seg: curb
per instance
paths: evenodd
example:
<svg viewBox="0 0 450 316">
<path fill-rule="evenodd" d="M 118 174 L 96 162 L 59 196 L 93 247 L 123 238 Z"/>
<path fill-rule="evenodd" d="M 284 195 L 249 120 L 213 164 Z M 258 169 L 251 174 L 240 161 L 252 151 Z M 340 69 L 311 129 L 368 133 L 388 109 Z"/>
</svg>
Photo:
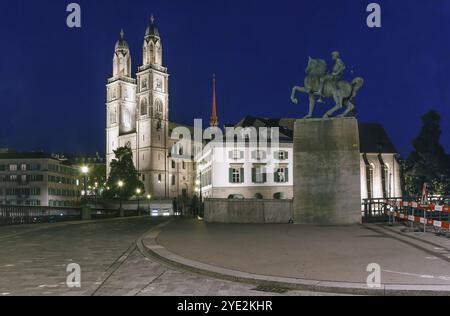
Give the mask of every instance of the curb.
<svg viewBox="0 0 450 316">
<path fill-rule="evenodd" d="M 249 284 L 276 287 L 293 290 L 356 295 L 383 296 L 450 296 L 450 285 L 383 285 L 379 288 L 371 288 L 362 283 L 358 283 L 327 281 L 300 279 L 296 278 L 278 277 L 255 274 L 213 266 L 176 255 L 163 246 L 157 243 L 157 238 L 162 233 L 162 228 L 171 222 L 167 222 L 155 227 L 141 237 L 136 242 L 137 246 L 143 255 L 151 259 L 156 260 L 177 269 L 206 276 L 224 280 Z"/>
</svg>

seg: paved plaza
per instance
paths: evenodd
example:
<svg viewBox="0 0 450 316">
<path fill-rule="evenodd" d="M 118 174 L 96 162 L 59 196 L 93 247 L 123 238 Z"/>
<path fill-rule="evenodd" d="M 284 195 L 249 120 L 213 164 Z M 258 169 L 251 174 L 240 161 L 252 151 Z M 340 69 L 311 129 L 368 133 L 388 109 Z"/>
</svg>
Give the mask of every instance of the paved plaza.
<svg viewBox="0 0 450 316">
<path fill-rule="evenodd" d="M 285 225 L 253 225 L 211 224 L 195 221 L 176 221 L 166 226 L 158 236 L 157 243 L 177 256 L 216 267 L 258 275 L 298 279 L 366 284 L 368 275 L 367 268 L 370 263 L 377 263 L 381 269 L 382 283 L 389 285 L 408 285 L 422 287 L 426 285 L 450 286 L 450 239 L 436 236 L 432 233 L 402 233 L 405 227 L 399 224 L 393 227 L 385 225 L 319 226 Z"/>
<path fill-rule="evenodd" d="M 0 227 L 0 296 L 35 295 L 57 296 L 102 295 L 124 295 L 133 296 L 174 295 L 187 296 L 191 295 L 212 296 L 245 295 L 251 296 L 280 295 L 276 293 L 256 291 L 254 285 L 224 281 L 174 269 L 144 256 L 136 246 L 137 239 L 162 221 L 149 218 L 129 218 L 90 222 L 86 222 Z M 69 289 L 66 284 L 67 273 L 66 268 L 69 263 L 78 263 L 81 267 L 81 289 Z M 317 295 L 317 293 L 305 291 L 290 291 L 282 295 Z"/>
</svg>

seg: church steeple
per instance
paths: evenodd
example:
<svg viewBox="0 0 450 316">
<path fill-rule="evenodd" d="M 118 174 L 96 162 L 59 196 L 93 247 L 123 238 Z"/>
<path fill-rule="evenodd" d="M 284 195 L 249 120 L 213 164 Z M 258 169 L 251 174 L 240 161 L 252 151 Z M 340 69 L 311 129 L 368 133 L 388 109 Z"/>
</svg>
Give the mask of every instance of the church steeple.
<svg viewBox="0 0 450 316">
<path fill-rule="evenodd" d="M 125 39 L 125 35 L 123 29 L 122 29 L 120 33 L 120 37 L 115 46 L 115 50 L 113 60 L 113 75 L 114 77 L 118 76 L 122 76 L 131 77 L 131 56 L 129 46 Z"/>
<path fill-rule="evenodd" d="M 212 107 L 212 114 L 210 122 L 210 126 L 213 127 L 218 127 L 219 124 L 217 114 L 216 94 L 216 77 L 214 73 L 213 78 L 213 88 Z"/>
<path fill-rule="evenodd" d="M 150 19 L 150 23 L 147 28 L 145 33 L 143 49 L 143 66 L 152 65 L 162 66 L 162 45 L 159 30 L 155 23 L 155 19 L 152 13 Z"/>
</svg>

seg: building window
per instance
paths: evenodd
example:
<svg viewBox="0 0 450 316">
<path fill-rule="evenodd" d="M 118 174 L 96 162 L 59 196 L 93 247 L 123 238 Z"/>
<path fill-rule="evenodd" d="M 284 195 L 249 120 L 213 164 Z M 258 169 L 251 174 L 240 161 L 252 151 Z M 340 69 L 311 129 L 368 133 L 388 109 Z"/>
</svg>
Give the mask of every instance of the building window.
<svg viewBox="0 0 450 316">
<path fill-rule="evenodd" d="M 162 181 L 162 176 L 160 173 L 158 176 L 158 183 L 161 183 Z"/>
<path fill-rule="evenodd" d="M 162 113 L 163 111 L 163 105 L 161 100 L 160 99 L 156 99 L 155 102 L 155 108 L 157 113 Z"/>
<path fill-rule="evenodd" d="M 252 182 L 258 184 L 266 183 L 267 181 L 267 175 L 266 170 L 264 166 L 257 166 L 253 168 L 252 169 Z"/>
<path fill-rule="evenodd" d="M 256 150 L 252 152 L 252 159 L 255 160 L 265 160 L 267 156 L 266 151 L 260 150 Z"/>
<path fill-rule="evenodd" d="M 110 124 L 112 125 L 117 123 L 117 114 L 115 109 L 111 111 L 110 114 Z"/>
<path fill-rule="evenodd" d="M 173 170 L 174 169 L 176 168 L 176 164 L 174 160 L 171 160 L 171 164 Z"/>
<path fill-rule="evenodd" d="M 228 199 L 233 200 L 243 200 L 245 199 L 243 195 L 239 194 L 232 194 L 228 196 Z"/>
<path fill-rule="evenodd" d="M 375 167 L 374 164 L 369 164 L 369 167 L 368 165 L 366 170 L 367 174 L 367 178 L 368 194 L 368 198 L 370 199 L 374 197 L 374 171 Z"/>
<path fill-rule="evenodd" d="M 140 110 L 141 116 L 143 116 L 147 115 L 148 112 L 147 111 L 148 106 L 147 101 L 146 97 L 145 99 L 144 97 L 141 102 L 141 105 Z"/>
<path fill-rule="evenodd" d="M 174 175 L 172 175 L 171 182 L 172 186 L 175 186 L 176 182 L 176 176 Z"/>
<path fill-rule="evenodd" d="M 186 162 L 184 161 L 182 161 L 182 169 L 185 170 L 186 168 Z"/>
<path fill-rule="evenodd" d="M 278 167 L 280 168 L 276 168 L 274 174 L 274 179 L 275 183 L 286 183 L 289 181 L 288 178 L 289 173 L 288 172 L 288 168 L 282 167 Z"/>
<path fill-rule="evenodd" d="M 275 193 L 273 197 L 274 197 L 275 200 L 280 200 L 285 199 L 285 194 L 281 192 L 277 192 L 279 193 Z"/>
<path fill-rule="evenodd" d="M 392 174 L 391 176 L 389 165 L 385 163 L 384 166 L 383 170 L 384 172 L 384 185 L 387 197 L 392 197 L 392 189 L 391 180 Z"/>
<path fill-rule="evenodd" d="M 277 151 L 275 155 L 276 159 L 281 160 L 287 160 L 288 158 L 288 152 L 286 151 Z"/>
<path fill-rule="evenodd" d="M 234 150 L 229 152 L 229 159 L 235 160 L 239 160 L 244 158 L 244 152 L 239 150 Z"/>
<path fill-rule="evenodd" d="M 9 171 L 17 171 L 17 165 L 16 164 L 13 164 L 9 165 Z"/>
<path fill-rule="evenodd" d="M 256 193 L 255 195 L 255 199 L 262 200 L 263 199 L 263 195 L 259 193 Z"/>
<path fill-rule="evenodd" d="M 229 182 L 234 184 L 243 183 L 244 183 L 244 169 L 242 168 L 230 168 L 229 171 Z"/>
</svg>

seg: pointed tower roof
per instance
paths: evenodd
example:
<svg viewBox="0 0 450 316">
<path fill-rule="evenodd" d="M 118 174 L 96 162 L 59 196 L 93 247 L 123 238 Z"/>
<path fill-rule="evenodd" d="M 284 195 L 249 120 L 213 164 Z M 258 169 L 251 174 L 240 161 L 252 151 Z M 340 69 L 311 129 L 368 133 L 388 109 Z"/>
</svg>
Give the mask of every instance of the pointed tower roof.
<svg viewBox="0 0 450 316">
<path fill-rule="evenodd" d="M 123 32 L 123 28 L 120 33 L 120 38 L 116 43 L 115 48 L 116 52 L 118 50 L 129 50 L 129 46 L 124 37 L 125 35 L 124 30 Z"/>
<path fill-rule="evenodd" d="M 146 30 L 145 37 L 150 37 L 159 39 L 160 37 L 159 31 L 157 26 L 155 24 L 155 19 L 153 13 L 150 18 L 150 23 Z"/>
<path fill-rule="evenodd" d="M 213 89 L 212 108 L 212 114 L 210 122 L 210 126 L 213 127 L 218 127 L 219 122 L 218 121 L 217 113 L 216 96 L 216 78 L 214 73 L 213 78 Z"/>
</svg>

